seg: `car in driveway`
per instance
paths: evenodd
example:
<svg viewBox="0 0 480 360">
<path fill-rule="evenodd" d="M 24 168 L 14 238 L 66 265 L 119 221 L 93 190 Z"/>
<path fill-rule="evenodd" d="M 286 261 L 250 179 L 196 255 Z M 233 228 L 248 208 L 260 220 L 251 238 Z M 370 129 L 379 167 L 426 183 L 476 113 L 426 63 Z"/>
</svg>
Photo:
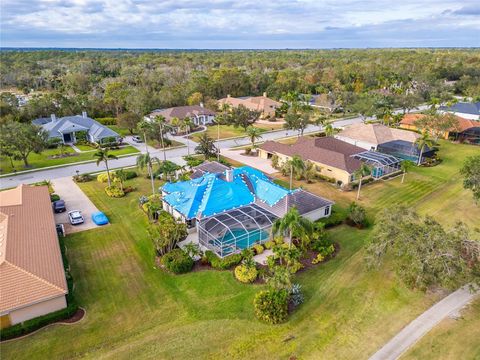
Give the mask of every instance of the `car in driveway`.
<svg viewBox="0 0 480 360">
<path fill-rule="evenodd" d="M 66 211 L 66 207 L 65 202 L 64 200 L 57 200 L 52 203 L 52 206 L 54 213 L 61 213 Z"/>
<path fill-rule="evenodd" d="M 99 211 L 95 212 L 91 215 L 91 217 L 93 222 L 97 225 L 105 225 L 109 223 L 109 221 L 107 217 L 103 212 Z"/>
<path fill-rule="evenodd" d="M 134 136 L 133 135 L 132 140 L 137 143 L 142 143 L 144 142 L 142 138 L 139 136 Z"/>
<path fill-rule="evenodd" d="M 78 210 L 75 210 L 68 212 L 68 216 L 69 220 L 72 225 L 78 225 L 84 223 L 84 219 L 80 211 Z"/>
</svg>

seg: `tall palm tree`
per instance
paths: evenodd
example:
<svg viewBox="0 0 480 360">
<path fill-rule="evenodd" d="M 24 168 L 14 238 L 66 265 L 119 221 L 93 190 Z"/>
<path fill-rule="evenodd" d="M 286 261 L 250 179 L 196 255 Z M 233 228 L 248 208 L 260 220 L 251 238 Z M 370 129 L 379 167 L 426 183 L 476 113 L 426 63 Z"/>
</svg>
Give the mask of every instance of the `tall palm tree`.
<svg viewBox="0 0 480 360">
<path fill-rule="evenodd" d="M 323 115 L 319 116 L 319 117 L 315 119 L 315 124 L 320 127 L 323 127 L 327 125 L 327 118 L 324 116 Z"/>
<path fill-rule="evenodd" d="M 260 129 L 252 126 L 250 126 L 249 128 L 248 126 L 246 133 L 249 138 L 252 145 L 252 149 L 255 149 L 256 146 L 255 143 L 256 140 L 260 140 L 262 138 L 261 133 L 262 133 Z"/>
<path fill-rule="evenodd" d="M 302 175 L 305 170 L 305 164 L 303 160 L 297 155 L 294 155 L 293 157 L 288 160 L 287 159 L 286 166 L 287 168 L 290 172 L 290 190 L 292 189 L 293 175 L 295 174 L 297 178 L 301 178 Z"/>
<path fill-rule="evenodd" d="M 215 117 L 215 121 L 217 125 L 217 145 L 219 148 L 220 136 L 220 126 L 222 125 L 229 124 L 231 120 L 231 109 L 229 104 L 225 103 L 223 103 L 220 107 L 220 114 L 219 114 Z M 220 151 L 218 151 L 217 154 L 217 160 L 220 161 Z"/>
<path fill-rule="evenodd" d="M 400 167 L 403 173 L 401 182 L 403 185 L 405 177 L 405 176 L 408 171 L 415 165 L 415 163 L 409 160 L 404 160 L 400 162 Z"/>
<path fill-rule="evenodd" d="M 358 170 L 353 174 L 355 174 L 355 178 L 359 177 L 359 184 L 356 199 L 359 200 L 363 177 L 371 174 L 371 167 L 367 165 L 364 163 L 362 163 L 362 164 Z"/>
<path fill-rule="evenodd" d="M 283 217 L 276 220 L 272 227 L 272 232 L 273 236 L 280 235 L 284 236 L 285 235 L 287 236 L 289 247 L 291 247 L 292 243 L 292 238 L 295 233 L 298 237 L 299 236 L 312 227 L 309 220 L 305 218 L 303 218 L 295 207 L 291 207 Z"/>
<path fill-rule="evenodd" d="M 107 174 L 108 185 L 110 188 L 111 184 L 111 179 L 108 165 L 108 161 L 112 159 L 118 159 L 115 155 L 111 154 L 109 154 L 109 149 L 107 148 L 99 148 L 96 153 L 95 152 L 93 156 L 97 159 L 96 161 L 97 167 L 102 161 L 105 165 Z"/>
<path fill-rule="evenodd" d="M 417 166 L 421 165 L 423 153 L 426 147 L 432 148 L 435 144 L 434 140 L 430 137 L 430 135 L 428 131 L 423 131 L 420 137 L 416 139 L 415 143 L 420 150 L 419 158 L 418 159 Z"/>
<path fill-rule="evenodd" d="M 335 130 L 333 126 L 331 125 L 333 124 L 327 124 L 324 129 L 325 135 L 328 137 L 330 137 L 334 135 Z"/>
<path fill-rule="evenodd" d="M 154 161 L 158 163 L 159 163 L 159 159 L 156 157 L 151 157 L 149 153 L 148 152 L 144 154 L 141 154 L 137 157 L 136 164 L 138 168 L 142 170 L 146 167 L 147 168 L 147 172 L 151 180 L 152 194 L 155 194 L 154 180 L 153 167 L 153 163 Z"/>
<path fill-rule="evenodd" d="M 215 145 L 214 140 L 209 137 L 205 131 L 200 138 L 197 146 L 194 151 L 198 154 L 202 154 L 204 155 L 206 160 L 215 156 L 219 152 L 216 146 Z"/>
<path fill-rule="evenodd" d="M 141 121 L 137 126 L 139 132 L 143 134 L 143 141 L 144 139 L 146 153 L 148 153 L 147 134 L 147 133 L 151 126 L 151 123 L 145 121 Z"/>
<path fill-rule="evenodd" d="M 165 117 L 160 115 L 156 116 L 155 116 L 154 120 L 157 125 L 159 126 L 160 132 L 161 146 L 163 150 L 163 153 L 164 161 L 166 161 L 166 152 L 164 144 L 164 139 L 163 135 L 165 127 L 167 122 Z"/>
</svg>

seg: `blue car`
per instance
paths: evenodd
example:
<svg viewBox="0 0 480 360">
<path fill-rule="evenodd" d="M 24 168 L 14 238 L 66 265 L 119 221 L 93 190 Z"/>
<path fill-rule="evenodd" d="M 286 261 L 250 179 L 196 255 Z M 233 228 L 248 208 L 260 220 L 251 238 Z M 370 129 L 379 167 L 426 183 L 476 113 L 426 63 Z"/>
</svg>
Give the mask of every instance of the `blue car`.
<svg viewBox="0 0 480 360">
<path fill-rule="evenodd" d="M 109 221 L 105 214 L 103 212 L 99 211 L 94 213 L 91 216 L 93 222 L 97 225 L 105 225 L 109 223 Z"/>
</svg>

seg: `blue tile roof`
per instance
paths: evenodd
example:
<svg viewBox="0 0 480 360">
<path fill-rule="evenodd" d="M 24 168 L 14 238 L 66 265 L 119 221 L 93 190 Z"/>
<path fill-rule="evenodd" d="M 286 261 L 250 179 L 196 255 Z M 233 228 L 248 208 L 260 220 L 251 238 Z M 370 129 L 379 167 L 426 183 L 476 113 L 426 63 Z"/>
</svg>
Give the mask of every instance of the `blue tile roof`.
<svg viewBox="0 0 480 360">
<path fill-rule="evenodd" d="M 274 183 L 264 174 L 260 171 L 247 166 L 239 168 L 233 169 L 233 182 L 227 182 L 224 174 L 206 174 L 199 178 L 187 181 L 172 183 L 166 183 L 162 189 L 167 194 L 162 198 L 176 210 L 188 219 L 205 217 L 217 214 L 235 208 L 253 203 L 257 200 L 271 206 L 275 205 L 279 201 L 292 192 Z"/>
</svg>

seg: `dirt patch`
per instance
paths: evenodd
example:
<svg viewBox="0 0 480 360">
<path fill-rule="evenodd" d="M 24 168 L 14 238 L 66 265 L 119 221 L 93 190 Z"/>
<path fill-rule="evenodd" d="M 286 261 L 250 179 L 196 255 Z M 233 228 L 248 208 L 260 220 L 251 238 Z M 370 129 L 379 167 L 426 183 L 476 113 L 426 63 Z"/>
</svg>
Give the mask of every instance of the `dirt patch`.
<svg viewBox="0 0 480 360">
<path fill-rule="evenodd" d="M 78 154 L 76 153 L 67 153 L 65 154 L 61 154 L 48 156 L 48 159 L 56 159 L 72 157 L 78 156 Z"/>
</svg>

